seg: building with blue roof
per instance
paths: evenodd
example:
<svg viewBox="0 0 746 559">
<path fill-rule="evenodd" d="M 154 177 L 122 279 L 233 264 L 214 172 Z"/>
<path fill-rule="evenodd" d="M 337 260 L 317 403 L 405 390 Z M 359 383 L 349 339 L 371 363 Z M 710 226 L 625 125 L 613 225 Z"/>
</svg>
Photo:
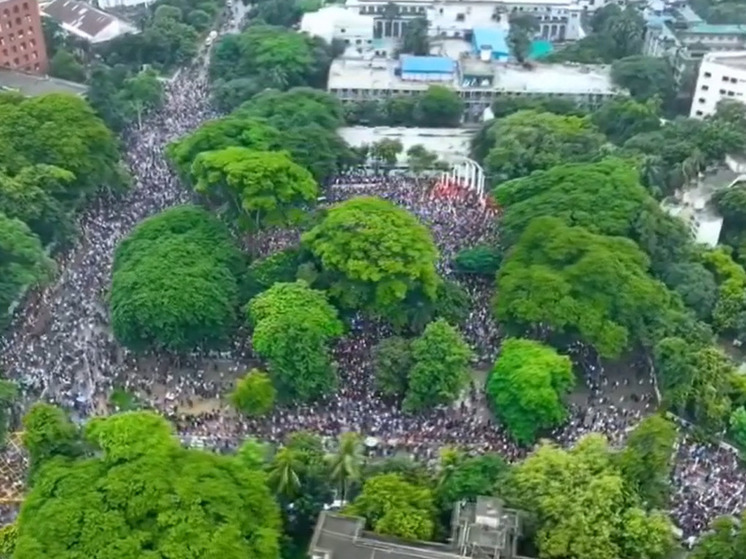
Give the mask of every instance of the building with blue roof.
<svg viewBox="0 0 746 559">
<path fill-rule="evenodd" d="M 508 58 L 510 53 L 507 43 L 506 34 L 504 31 L 498 28 L 474 28 L 472 35 L 472 47 L 473 53 L 484 57 L 484 52 L 489 52 L 492 59 L 499 60 L 504 60 Z"/>
<path fill-rule="evenodd" d="M 402 79 L 410 81 L 451 81 L 454 77 L 456 66 L 456 62 L 452 59 L 448 57 L 438 56 L 424 56 L 404 55 L 400 57 L 400 64 L 399 68 Z"/>
</svg>

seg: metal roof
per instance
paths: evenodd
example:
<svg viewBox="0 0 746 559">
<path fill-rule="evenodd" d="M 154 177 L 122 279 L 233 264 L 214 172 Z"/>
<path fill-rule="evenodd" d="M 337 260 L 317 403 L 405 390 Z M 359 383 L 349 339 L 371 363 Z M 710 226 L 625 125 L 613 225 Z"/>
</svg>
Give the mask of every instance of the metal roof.
<svg viewBox="0 0 746 559">
<path fill-rule="evenodd" d="M 497 28 L 473 28 L 473 43 L 476 48 L 490 47 L 493 53 L 508 55 L 510 51 L 507 44 L 505 32 Z"/>
<path fill-rule="evenodd" d="M 415 56 L 407 55 L 400 57 L 401 69 L 401 73 L 416 73 L 449 74 L 454 72 L 455 61 L 447 57 L 433 56 Z"/>
</svg>

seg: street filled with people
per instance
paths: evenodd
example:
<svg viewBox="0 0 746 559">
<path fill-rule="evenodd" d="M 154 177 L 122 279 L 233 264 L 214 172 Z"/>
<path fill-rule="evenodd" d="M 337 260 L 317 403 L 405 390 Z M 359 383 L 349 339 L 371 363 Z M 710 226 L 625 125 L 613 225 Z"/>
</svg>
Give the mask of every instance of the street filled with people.
<svg viewBox="0 0 746 559">
<path fill-rule="evenodd" d="M 495 450 L 513 462 L 525 456 L 529 449 L 517 447 L 487 412 L 481 379 L 474 377 L 467 395 L 456 405 L 423 415 L 405 414 L 396 404 L 379 396 L 374 389 L 372 348 L 390 333 L 385 325 L 358 314 L 351 319 L 348 331 L 332 350 L 340 378 L 338 392 L 311 405 L 282 406 L 261 420 L 238 417 L 221 399 L 234 379 L 256 362 L 246 338 L 235 339 L 232 351 L 216 354 L 137 356 L 115 342 L 109 326 L 107 295 L 115 246 L 139 221 L 166 208 L 189 202 L 191 195 L 168 166 L 164 153 L 165 146 L 216 115 L 209 105 L 207 84 L 200 70 L 184 72 L 168 86 L 166 108 L 126 135 L 126 160 L 133 177 L 133 189 L 123 197 L 102 198 L 80 218 L 80 244 L 58 260 L 57 280 L 41 292 L 29 294 L 2 341 L 1 363 L 8 376 L 20 383 L 25 401 L 43 400 L 65 406 L 79 422 L 93 415 L 110 411 L 109 396 L 116 387 L 136 394 L 144 404 L 162 412 L 174 422 L 185 443 L 210 447 L 223 452 L 235 448 L 247 435 L 278 443 L 292 431 L 310 430 L 330 439 L 347 430 L 362 433 L 374 453 L 387 454 L 404 453 L 422 460 L 434 460 L 443 445 L 456 445 L 472 453 Z M 441 255 L 439 273 L 463 286 L 472 303 L 461 328 L 475 355 L 474 369 L 485 371 L 500 354 L 501 331 L 490 309 L 494 286 L 485 279 L 455 275 L 449 264 L 460 249 L 498 240 L 499 220 L 495 210 L 469 191 L 403 175 L 373 175 L 357 171 L 330 181 L 324 194 L 328 204 L 364 194 L 385 198 L 409 210 L 430 228 Z M 603 432 L 615 446 L 621 444 L 630 428 L 645 414 L 656 408 L 655 388 L 645 361 L 607 369 L 591 349 L 577 344 L 565 349 L 587 384 L 573 405 L 569 423 L 552 434 L 557 443 L 568 446 L 589 432 Z M 683 425 L 676 453 L 672 515 L 686 539 L 702 532 L 716 515 L 738 514 L 746 505 L 746 477 L 733 451 L 696 442 Z M 259 255 L 268 254 L 298 243 L 297 231 L 268 231 L 259 236 Z"/>
</svg>

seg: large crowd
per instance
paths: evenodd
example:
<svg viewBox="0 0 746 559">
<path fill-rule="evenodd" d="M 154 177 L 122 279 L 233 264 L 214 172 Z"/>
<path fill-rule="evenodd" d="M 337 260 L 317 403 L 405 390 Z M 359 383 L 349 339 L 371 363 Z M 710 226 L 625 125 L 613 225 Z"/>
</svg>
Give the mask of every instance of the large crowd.
<svg viewBox="0 0 746 559">
<path fill-rule="evenodd" d="M 81 243 L 59 260 L 59 273 L 54 285 L 28 297 L 1 343 L 0 363 L 7 374 L 19 383 L 26 401 L 44 400 L 65 406 L 77 421 L 108 410 L 110 393 L 117 387 L 136 394 L 145 403 L 172 419 L 185 443 L 229 451 L 248 435 L 278 443 L 292 431 L 309 430 L 331 439 L 348 429 L 363 434 L 370 451 L 385 454 L 403 453 L 424 460 L 435 460 L 442 445 L 456 445 L 472 453 L 496 451 L 512 461 L 524 457 L 527 449 L 517 447 L 487 413 L 480 381 L 477 376 L 459 404 L 422 415 L 405 415 L 396 404 L 380 397 L 373 388 L 372 347 L 390 333 L 386 326 L 362 316 L 353 317 L 348 333 L 332 350 L 340 375 L 338 392 L 316 404 L 281 407 L 265 418 L 250 421 L 229 411 L 220 399 L 230 381 L 254 362 L 249 347 L 238 339 L 230 352 L 182 357 L 163 355 L 136 356 L 117 344 L 111 334 L 105 301 L 111 273 L 113 249 L 137 222 L 166 208 L 189 201 L 190 196 L 166 163 L 164 147 L 215 116 L 209 105 L 207 84 L 200 69 L 183 73 L 168 86 L 166 107 L 126 136 L 126 160 L 134 178 L 134 188 L 123 198 L 103 198 L 80 218 Z M 401 175 L 379 176 L 358 172 L 336 178 L 325 187 L 327 204 L 362 194 L 380 196 L 406 208 L 428 225 L 441 252 L 440 273 L 463 286 L 472 303 L 461 327 L 475 354 L 475 369 L 484 371 L 500 353 L 500 329 L 489 310 L 493 285 L 482 279 L 455 275 L 449 266 L 453 256 L 462 248 L 496 241 L 498 233 L 495 211 L 468 191 Z M 569 423 L 552 434 L 557 443 L 568 446 L 588 432 L 602 432 L 617 446 L 640 417 L 655 406 L 653 385 L 645 364 L 632 364 L 624 374 L 610 373 L 591 349 L 577 344 L 566 348 L 588 385 L 580 400 L 573 402 Z M 702 532 L 714 515 L 739 513 L 746 504 L 746 476 L 731 451 L 694 443 L 683 430 L 677 447 L 672 514 L 686 539 Z M 298 242 L 297 232 L 270 231 L 261 235 L 259 253 L 267 254 Z"/>
</svg>

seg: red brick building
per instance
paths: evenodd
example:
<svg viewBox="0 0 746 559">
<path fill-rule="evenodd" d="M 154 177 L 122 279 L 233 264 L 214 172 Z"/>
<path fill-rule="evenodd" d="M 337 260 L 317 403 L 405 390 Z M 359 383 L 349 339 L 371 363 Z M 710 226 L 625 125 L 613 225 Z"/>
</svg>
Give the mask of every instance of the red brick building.
<svg viewBox="0 0 746 559">
<path fill-rule="evenodd" d="M 42 74 L 47 71 L 47 58 L 39 8 L 36 0 L 0 0 L 0 66 L 20 71 Z"/>
</svg>

